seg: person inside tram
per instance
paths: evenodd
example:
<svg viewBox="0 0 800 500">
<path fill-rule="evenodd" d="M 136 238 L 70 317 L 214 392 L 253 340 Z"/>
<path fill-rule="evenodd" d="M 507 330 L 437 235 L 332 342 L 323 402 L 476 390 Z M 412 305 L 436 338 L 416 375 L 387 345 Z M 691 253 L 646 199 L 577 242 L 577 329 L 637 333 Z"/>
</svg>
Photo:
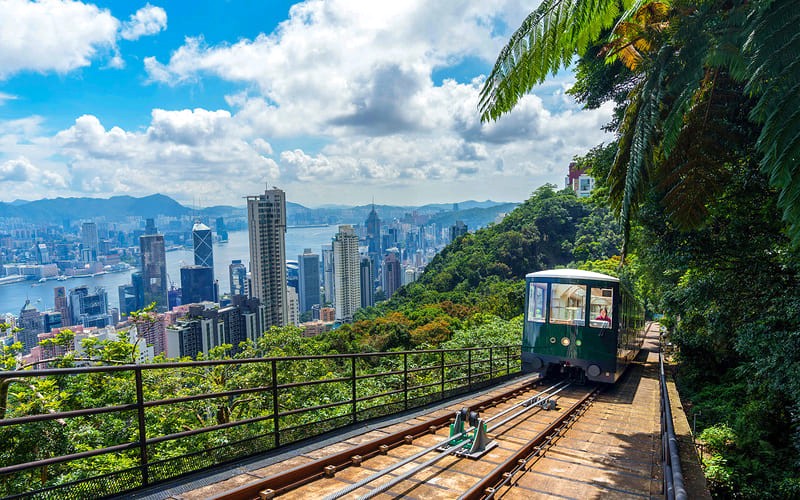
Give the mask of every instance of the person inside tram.
<svg viewBox="0 0 800 500">
<path fill-rule="evenodd" d="M 594 319 L 597 321 L 602 321 L 607 322 L 609 326 L 611 323 L 611 318 L 607 315 L 607 311 L 606 308 L 601 308 L 599 312 L 599 315 Z"/>
</svg>

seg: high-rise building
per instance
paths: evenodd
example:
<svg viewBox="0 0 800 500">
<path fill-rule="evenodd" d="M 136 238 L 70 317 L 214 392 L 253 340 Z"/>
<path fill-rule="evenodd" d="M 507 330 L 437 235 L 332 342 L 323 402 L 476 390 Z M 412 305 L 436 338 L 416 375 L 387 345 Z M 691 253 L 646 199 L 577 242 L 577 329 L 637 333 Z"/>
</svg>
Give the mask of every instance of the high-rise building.
<svg viewBox="0 0 800 500">
<path fill-rule="evenodd" d="M 164 312 L 168 310 L 167 282 L 166 269 L 166 253 L 163 235 L 156 233 L 152 234 L 148 233 L 140 236 L 141 266 L 143 293 L 143 305 L 147 306 L 155 301 L 157 312 Z M 152 223 L 152 219 L 148 219 L 148 224 Z M 148 228 L 149 231 L 155 228 Z"/>
<path fill-rule="evenodd" d="M 310 311 L 313 305 L 320 304 L 320 268 L 319 255 L 312 252 L 310 248 L 304 250 L 303 255 L 298 255 L 299 273 L 299 290 L 300 310 L 301 314 Z"/>
<path fill-rule="evenodd" d="M 402 273 L 400 261 L 394 253 L 388 253 L 384 259 L 382 275 L 382 285 L 386 299 L 389 299 L 393 294 L 401 285 Z"/>
<path fill-rule="evenodd" d="M 374 272 L 374 266 L 371 256 L 361 256 L 360 267 L 361 307 L 369 307 L 374 305 L 374 285 L 375 281 Z"/>
<path fill-rule="evenodd" d="M 38 345 L 38 334 L 42 332 L 42 323 L 39 311 L 31 304 L 29 299 L 26 299 L 24 306 L 21 309 L 19 317 L 17 321 L 17 327 L 22 329 L 16 333 L 16 337 L 23 345 L 23 354 L 28 354 L 32 349 Z"/>
<path fill-rule="evenodd" d="M 69 295 L 69 302 L 71 319 L 72 325 L 81 325 L 85 327 L 95 327 L 102 328 L 111 324 L 112 317 L 108 312 L 108 304 L 107 295 L 104 289 L 100 287 L 96 288 L 94 292 L 90 292 L 87 285 L 83 285 L 70 290 Z"/>
<path fill-rule="evenodd" d="M 467 226 L 462 220 L 457 220 L 454 225 L 450 227 L 450 241 L 453 241 L 460 236 L 467 234 L 468 230 Z"/>
<path fill-rule="evenodd" d="M 194 265 L 181 267 L 180 271 L 181 279 L 181 304 L 188 304 L 199 303 L 205 301 L 217 302 L 218 298 L 215 292 L 213 269 L 207 266 Z"/>
<path fill-rule="evenodd" d="M 298 261 L 286 260 L 287 285 L 294 289 L 296 293 L 299 291 L 299 265 Z"/>
<path fill-rule="evenodd" d="M 207 226 L 198 221 L 194 225 L 192 229 L 194 254 L 194 264 L 198 266 L 205 266 L 211 268 L 213 277 L 213 239 L 211 229 Z"/>
<path fill-rule="evenodd" d="M 95 262 L 97 259 L 99 248 L 99 240 L 97 226 L 94 222 L 84 222 L 81 227 L 81 260 L 84 262 Z"/>
<path fill-rule="evenodd" d="M 231 305 L 220 308 L 207 308 L 202 305 L 190 305 L 187 317 L 179 320 L 167 330 L 168 357 L 186 356 L 195 357 L 201 352 L 207 353 L 213 348 L 223 344 L 231 344 L 233 354 L 238 353 L 240 343 L 249 340 L 255 342 L 264 332 L 264 308 L 256 298 L 248 299 L 241 295 L 235 295 Z"/>
<path fill-rule="evenodd" d="M 380 253 L 381 249 L 380 247 L 381 243 L 380 238 L 380 220 L 373 204 L 370 212 L 365 222 L 366 232 L 366 238 L 368 246 L 368 253 Z"/>
<path fill-rule="evenodd" d="M 145 235 L 153 235 L 157 234 L 157 229 L 155 225 L 154 219 L 150 218 L 146 218 L 145 229 Z"/>
<path fill-rule="evenodd" d="M 287 286 L 287 325 L 291 325 L 298 326 L 300 323 L 299 318 L 300 314 L 299 307 L 299 300 L 298 295 L 294 288 L 290 286 Z"/>
<path fill-rule="evenodd" d="M 324 296 L 324 303 L 329 304 L 333 304 L 335 300 L 334 285 L 335 287 L 334 268 L 334 258 L 332 245 L 322 245 L 322 264 L 323 274 Z"/>
<path fill-rule="evenodd" d="M 247 273 L 246 267 L 241 260 L 232 260 L 232 262 L 229 266 L 230 290 L 230 295 L 246 295 Z"/>
<path fill-rule="evenodd" d="M 62 326 L 70 326 L 71 324 L 68 304 L 66 290 L 63 286 L 54 287 L 54 309 L 61 314 L 62 320 Z"/>
<path fill-rule="evenodd" d="M 360 308 L 361 298 L 360 275 L 360 259 L 358 251 L 358 237 L 351 225 L 341 225 L 333 241 L 334 266 L 335 282 L 334 288 L 335 300 L 336 320 L 343 322 L 352 322 L 355 311 Z"/>
<path fill-rule="evenodd" d="M 130 284 L 124 284 L 118 286 L 120 313 L 127 316 L 130 312 L 135 311 L 141 308 L 137 301 L 137 294 L 134 285 Z"/>
<path fill-rule="evenodd" d="M 40 264 L 47 264 L 51 263 L 50 253 L 46 244 L 44 243 L 40 243 L 36 245 L 36 250 L 37 262 Z"/>
<path fill-rule="evenodd" d="M 266 309 L 266 320 L 265 329 L 274 326 L 284 326 L 287 322 L 287 312 L 285 254 L 286 211 L 285 194 L 281 189 L 266 189 L 264 195 L 247 196 L 249 241 L 252 279 L 251 295 L 259 299 Z"/>
</svg>

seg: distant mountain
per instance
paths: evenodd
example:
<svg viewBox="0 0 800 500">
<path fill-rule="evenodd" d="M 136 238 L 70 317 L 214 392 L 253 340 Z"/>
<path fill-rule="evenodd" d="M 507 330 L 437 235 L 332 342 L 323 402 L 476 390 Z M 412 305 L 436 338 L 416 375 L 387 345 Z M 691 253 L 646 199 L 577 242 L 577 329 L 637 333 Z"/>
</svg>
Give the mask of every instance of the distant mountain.
<svg viewBox="0 0 800 500">
<path fill-rule="evenodd" d="M 36 223 L 60 223 L 65 219 L 74 220 L 100 218 L 110 221 L 131 217 L 154 218 L 158 216 L 187 217 L 194 215 L 211 219 L 223 216 L 231 229 L 246 227 L 246 207 L 214 206 L 198 210 L 189 208 L 162 194 L 155 194 L 146 197 L 116 196 L 107 199 L 97 198 L 61 198 L 32 201 L 19 200 L 9 203 L 0 202 L 0 218 L 19 218 Z M 458 212 L 453 211 L 454 204 L 431 204 L 418 207 L 408 206 L 373 205 L 383 222 L 390 222 L 395 219 L 406 220 L 415 216 L 424 218 L 432 217 L 443 226 L 451 225 L 457 220 L 462 220 L 472 229 L 484 226 L 495 219 L 498 213 L 510 211 L 517 204 L 488 201 L 471 201 L 458 202 Z M 293 202 L 287 202 L 287 224 L 292 225 L 325 224 L 362 224 L 373 208 L 372 204 L 359 206 L 330 205 L 318 208 L 309 208 Z"/>
</svg>

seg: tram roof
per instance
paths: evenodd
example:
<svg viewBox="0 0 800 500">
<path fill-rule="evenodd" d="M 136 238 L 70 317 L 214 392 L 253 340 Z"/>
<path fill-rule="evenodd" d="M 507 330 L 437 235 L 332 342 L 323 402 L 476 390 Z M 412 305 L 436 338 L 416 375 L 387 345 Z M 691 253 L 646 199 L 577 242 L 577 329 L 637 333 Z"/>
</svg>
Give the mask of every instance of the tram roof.
<svg viewBox="0 0 800 500">
<path fill-rule="evenodd" d="M 540 271 L 527 274 L 525 278 L 563 278 L 587 280 L 599 280 L 604 281 L 619 282 L 618 278 L 605 274 L 587 271 L 572 269 L 554 269 L 550 270 Z"/>
</svg>

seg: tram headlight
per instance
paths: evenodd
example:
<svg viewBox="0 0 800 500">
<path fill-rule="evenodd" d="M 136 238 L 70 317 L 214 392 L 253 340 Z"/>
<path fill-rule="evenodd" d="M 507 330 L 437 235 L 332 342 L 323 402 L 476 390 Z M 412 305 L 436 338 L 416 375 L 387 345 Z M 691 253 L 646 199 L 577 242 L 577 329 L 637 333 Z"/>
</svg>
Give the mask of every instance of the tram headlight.
<svg viewBox="0 0 800 500">
<path fill-rule="evenodd" d="M 566 347 L 570 345 L 571 342 L 569 338 L 567 337 L 563 337 L 561 340 L 561 342 L 562 346 Z"/>
</svg>

